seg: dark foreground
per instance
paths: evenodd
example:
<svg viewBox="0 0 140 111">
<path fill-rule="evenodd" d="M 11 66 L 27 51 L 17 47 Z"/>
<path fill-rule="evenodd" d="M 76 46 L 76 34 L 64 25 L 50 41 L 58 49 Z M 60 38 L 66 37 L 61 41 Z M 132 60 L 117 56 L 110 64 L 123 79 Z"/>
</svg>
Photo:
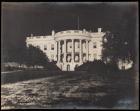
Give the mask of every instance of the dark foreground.
<svg viewBox="0 0 140 111">
<path fill-rule="evenodd" d="M 1 108 L 4 109 L 10 109 L 21 108 L 19 109 L 28 108 L 62 108 L 60 109 L 69 108 L 71 109 L 76 108 L 85 108 L 91 109 L 89 108 L 98 109 L 107 108 L 107 109 L 111 108 L 116 109 L 134 109 L 138 108 L 138 107 L 135 100 L 136 98 L 135 85 L 134 81 L 135 81 L 131 74 L 120 74 L 112 76 L 106 75 L 91 74 L 84 72 L 59 72 L 55 72 L 51 73 L 46 71 L 42 72 L 34 71 L 35 76 L 31 73 L 27 75 L 27 71 L 23 71 L 25 72 L 19 72 L 12 74 L 7 74 L 8 77 L 12 77 L 12 78 L 16 77 L 16 79 L 11 79 L 9 78 L 5 83 L 4 81 L 4 77 L 3 79 L 1 87 Z M 41 76 L 39 78 L 39 72 Z M 29 80 L 32 78 L 33 76 L 33 80 Z M 26 79 L 28 81 L 22 81 Z M 19 75 L 22 73 L 22 76 Z"/>
</svg>

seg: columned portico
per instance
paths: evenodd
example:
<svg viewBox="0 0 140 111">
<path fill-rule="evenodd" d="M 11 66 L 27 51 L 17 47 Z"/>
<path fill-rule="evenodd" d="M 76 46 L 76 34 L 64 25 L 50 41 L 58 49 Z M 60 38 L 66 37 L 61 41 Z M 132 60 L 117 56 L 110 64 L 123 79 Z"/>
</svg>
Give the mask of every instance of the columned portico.
<svg viewBox="0 0 140 111">
<path fill-rule="evenodd" d="M 89 52 L 89 40 L 83 39 L 75 39 L 71 38 L 73 39 L 62 39 L 57 41 L 58 46 L 57 47 L 58 55 L 58 59 L 57 63 L 62 65 L 59 65 L 63 67 L 62 68 L 63 70 L 67 70 L 68 69 L 67 66 L 68 66 L 71 71 L 73 69 L 74 71 L 74 69 L 78 64 L 78 66 L 84 62 L 89 60 L 89 56 L 88 58 Z M 85 60 L 84 61 L 83 58 L 83 54 L 85 54 L 84 57 L 86 57 Z M 83 48 L 85 48 L 85 50 L 83 53 Z M 76 44 L 77 42 L 77 46 Z M 67 65 L 65 65 L 66 63 Z M 86 45 L 83 45 L 84 44 Z"/>
</svg>

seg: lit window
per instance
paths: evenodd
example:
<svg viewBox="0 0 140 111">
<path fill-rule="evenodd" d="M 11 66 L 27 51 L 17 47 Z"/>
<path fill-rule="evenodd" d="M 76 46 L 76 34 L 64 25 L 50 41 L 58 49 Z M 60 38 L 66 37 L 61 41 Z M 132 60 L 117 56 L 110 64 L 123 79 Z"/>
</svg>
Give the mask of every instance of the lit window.
<svg viewBox="0 0 140 111">
<path fill-rule="evenodd" d="M 93 54 L 94 59 L 97 59 L 97 54 L 95 54 L 97 53 Z"/>
<path fill-rule="evenodd" d="M 70 33 L 72 31 L 66 31 L 66 33 Z"/>
<path fill-rule="evenodd" d="M 54 44 L 51 45 L 51 50 L 54 50 Z"/>
<path fill-rule="evenodd" d="M 44 45 L 44 50 L 47 50 L 47 45 Z"/>
<path fill-rule="evenodd" d="M 73 32 L 77 33 L 80 31 L 76 30 Z"/>
</svg>

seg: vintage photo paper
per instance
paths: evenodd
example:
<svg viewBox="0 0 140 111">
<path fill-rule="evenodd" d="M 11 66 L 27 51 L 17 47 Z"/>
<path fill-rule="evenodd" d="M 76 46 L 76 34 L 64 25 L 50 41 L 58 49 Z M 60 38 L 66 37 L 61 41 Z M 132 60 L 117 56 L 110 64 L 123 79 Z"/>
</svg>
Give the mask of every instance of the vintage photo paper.
<svg viewBox="0 0 140 111">
<path fill-rule="evenodd" d="M 139 25 L 138 18 L 139 18 L 138 11 L 138 2 L 2 2 L 1 7 L 1 45 L 1 110 L 8 109 L 139 109 L 139 56 L 139 33 L 138 29 Z"/>
</svg>

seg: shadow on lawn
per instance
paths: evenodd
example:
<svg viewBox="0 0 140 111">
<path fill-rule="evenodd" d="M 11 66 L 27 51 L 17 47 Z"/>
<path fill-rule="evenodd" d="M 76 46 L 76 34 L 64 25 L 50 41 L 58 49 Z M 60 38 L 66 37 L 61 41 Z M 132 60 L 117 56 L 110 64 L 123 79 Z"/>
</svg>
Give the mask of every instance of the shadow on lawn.
<svg viewBox="0 0 140 111">
<path fill-rule="evenodd" d="M 85 74 L 80 76 L 76 81 L 74 80 L 68 82 L 71 83 L 75 83 L 81 80 L 85 79 L 86 80 L 90 80 L 92 77 L 94 81 L 95 80 L 100 81 L 105 85 L 94 87 L 91 86 L 87 88 L 83 88 L 77 91 L 82 94 L 84 94 L 83 95 L 88 93 L 88 94 L 85 99 L 82 95 L 81 98 L 77 97 L 65 97 L 64 95 L 60 95 L 58 100 L 52 102 L 54 104 L 60 107 L 61 106 L 67 106 L 67 105 L 72 107 L 76 106 L 83 107 L 90 107 L 94 106 L 104 108 L 112 108 L 117 107 L 119 108 L 124 107 L 129 109 L 133 109 L 134 103 L 136 97 L 135 92 L 135 84 L 134 75 L 135 75 L 132 70 L 127 70 L 129 71 L 121 71 L 118 73 L 114 73 L 117 75 L 112 76 L 112 74 L 98 74 L 100 75 L 94 74 L 89 74 L 87 73 L 85 77 Z M 99 96 L 101 95 L 99 94 L 105 94 L 103 95 Z"/>
</svg>

